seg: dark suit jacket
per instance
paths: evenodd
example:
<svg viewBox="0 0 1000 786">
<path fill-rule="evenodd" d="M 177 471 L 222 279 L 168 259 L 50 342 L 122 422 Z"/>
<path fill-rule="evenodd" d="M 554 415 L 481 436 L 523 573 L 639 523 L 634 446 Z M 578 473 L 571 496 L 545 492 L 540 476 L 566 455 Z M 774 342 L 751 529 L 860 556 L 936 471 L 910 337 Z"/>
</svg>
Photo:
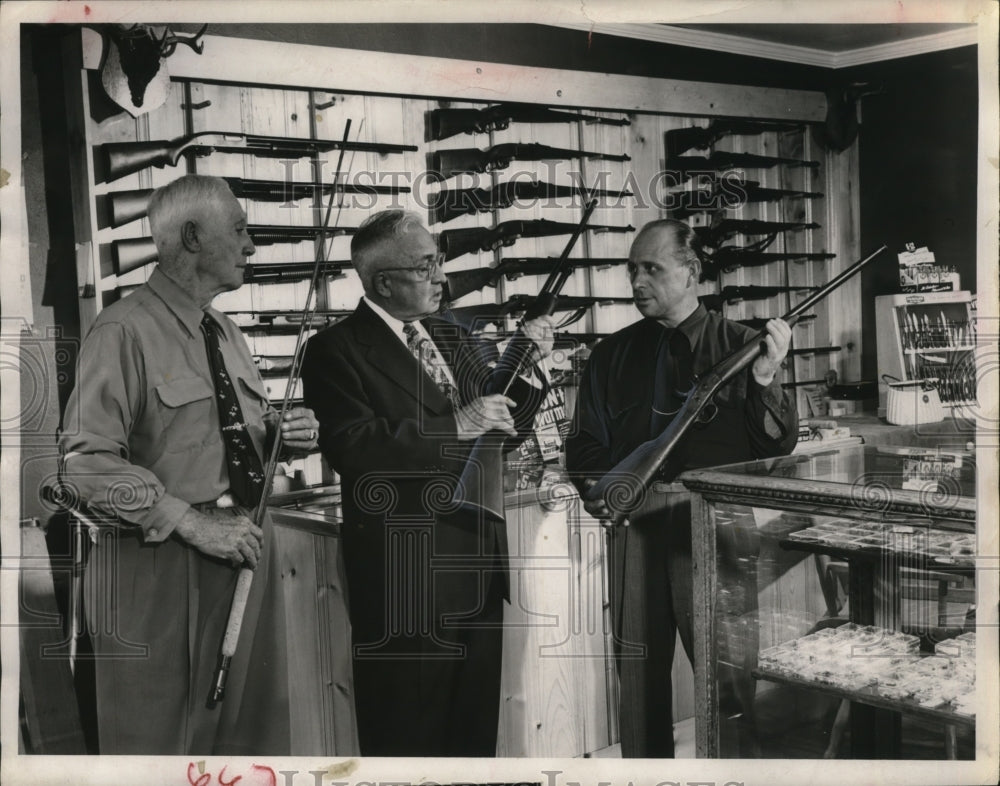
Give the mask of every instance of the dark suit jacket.
<svg viewBox="0 0 1000 786">
<path fill-rule="evenodd" d="M 362 300 L 354 314 L 313 337 L 307 344 L 302 373 L 305 400 L 320 422 L 319 445 L 330 466 L 341 475 L 344 513 L 343 537 L 356 642 L 379 634 L 370 626 L 383 623 L 386 590 L 386 523 L 421 522 L 431 524 L 435 557 L 480 564 L 506 563 L 506 524 L 451 513 L 446 508 L 472 442 L 458 442 L 454 409 L 419 363 L 379 316 Z M 453 372 L 463 405 L 481 394 L 488 377 L 492 346 L 476 341 L 462 327 L 437 317 L 422 321 Z M 514 410 L 516 426 L 526 434 L 547 389 L 538 390 L 519 380 L 511 390 L 511 398 L 522 403 Z M 445 599 L 445 605 L 460 606 L 466 599 Z M 488 482 L 502 484 L 499 474 Z"/>
</svg>

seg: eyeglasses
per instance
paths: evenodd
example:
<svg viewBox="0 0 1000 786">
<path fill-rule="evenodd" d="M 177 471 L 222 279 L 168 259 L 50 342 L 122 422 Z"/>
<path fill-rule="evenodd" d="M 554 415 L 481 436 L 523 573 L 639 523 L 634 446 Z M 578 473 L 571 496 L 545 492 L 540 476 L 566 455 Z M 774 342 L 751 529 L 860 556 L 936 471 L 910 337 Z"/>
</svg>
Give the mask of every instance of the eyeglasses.
<svg viewBox="0 0 1000 786">
<path fill-rule="evenodd" d="M 408 272 L 414 274 L 418 281 L 425 282 L 430 280 L 437 271 L 441 270 L 445 259 L 445 254 L 440 252 L 432 256 L 425 257 L 426 261 L 422 265 L 403 267 L 396 267 L 380 268 L 379 273 L 394 271 Z"/>
</svg>

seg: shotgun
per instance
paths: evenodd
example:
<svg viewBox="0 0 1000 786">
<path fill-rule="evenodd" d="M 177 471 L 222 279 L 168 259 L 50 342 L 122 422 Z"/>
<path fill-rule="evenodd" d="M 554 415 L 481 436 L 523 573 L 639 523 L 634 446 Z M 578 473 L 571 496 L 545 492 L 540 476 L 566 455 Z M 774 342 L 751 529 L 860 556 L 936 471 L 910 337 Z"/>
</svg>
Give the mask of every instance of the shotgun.
<svg viewBox="0 0 1000 786">
<path fill-rule="evenodd" d="M 749 203 L 769 202 L 787 198 L 803 198 L 812 199 L 825 196 L 820 192 L 814 192 L 769 188 L 762 187 L 754 181 L 728 181 L 723 178 L 718 178 L 711 188 L 682 190 L 665 193 L 664 199 L 665 207 L 674 218 L 683 219 L 697 213 L 730 209 L 737 209 Z"/>
<path fill-rule="evenodd" d="M 631 160 L 629 156 L 552 147 L 537 143 L 505 143 L 491 147 L 484 151 L 476 148 L 444 150 L 436 151 L 430 154 L 430 164 L 427 176 L 429 182 L 443 181 L 457 175 L 468 173 L 484 173 L 507 168 L 513 160 L 528 161 L 574 159 L 579 158 L 624 162 Z"/>
<path fill-rule="evenodd" d="M 307 281 L 314 275 L 316 266 L 314 262 L 268 263 L 260 263 L 248 262 L 244 270 L 244 283 L 281 283 L 303 281 Z M 342 261 L 325 260 L 320 264 L 318 276 L 327 279 L 344 277 L 343 271 L 352 267 L 351 262 L 346 260 Z"/>
<path fill-rule="evenodd" d="M 697 376 L 681 407 L 664 431 L 659 436 L 640 445 L 594 484 L 584 495 L 588 501 L 601 501 L 613 513 L 615 521 L 619 523 L 640 506 L 649 484 L 662 471 L 671 480 L 681 467 L 665 466 L 681 441 L 696 423 L 717 392 L 753 363 L 764 350 L 765 331 L 760 331 L 739 349 L 724 358 L 707 371 Z M 790 310 L 783 318 L 790 326 L 799 321 L 799 316 L 829 295 L 886 249 L 884 245 L 873 253 L 850 266 L 817 291 Z"/>
<path fill-rule="evenodd" d="M 411 192 L 410 186 L 386 186 L 362 184 L 340 184 L 316 182 L 298 182 L 275 180 L 258 180 L 233 177 L 223 177 L 236 197 L 258 201 L 288 203 L 322 193 L 339 193 L 369 196 L 378 195 L 392 195 Z M 154 189 L 138 189 L 113 192 L 109 194 L 111 225 L 117 227 L 146 216 L 148 203 Z"/>
<path fill-rule="evenodd" d="M 742 324 L 757 330 L 763 330 L 766 324 L 773 317 L 754 317 L 750 318 L 735 320 Z M 798 317 L 796 325 L 801 327 L 806 325 L 806 323 L 813 321 L 817 318 L 817 314 L 805 314 Z"/>
<path fill-rule="evenodd" d="M 406 145 L 278 137 L 222 132 L 201 132 L 170 140 L 106 143 L 102 146 L 106 162 L 108 183 L 151 166 L 162 168 L 167 165 L 175 166 L 182 155 L 207 156 L 214 152 L 241 153 L 270 158 L 312 158 L 334 150 L 378 153 L 382 155 L 418 150 L 416 146 Z"/>
<path fill-rule="evenodd" d="M 430 140 L 442 140 L 461 133 L 470 134 L 487 132 L 507 129 L 511 122 L 526 123 L 546 123 L 577 122 L 621 126 L 631 125 L 628 118 L 607 118 L 598 116 L 559 111 L 531 104 L 506 102 L 479 109 L 461 108 L 439 108 L 431 111 L 429 120 Z"/>
<path fill-rule="evenodd" d="M 632 192 L 592 189 L 582 186 L 555 185 L 533 180 L 513 180 L 496 185 L 492 189 L 478 188 L 455 190 L 443 189 L 430 198 L 431 223 L 443 223 L 465 214 L 481 213 L 509 207 L 517 200 L 548 200 L 564 197 L 582 196 L 588 199 L 595 197 L 612 197 L 619 199 L 633 196 Z"/>
<path fill-rule="evenodd" d="M 247 231 L 256 246 L 271 245 L 279 243 L 294 243 L 317 239 L 323 235 L 334 236 L 354 234 L 358 229 L 351 227 L 340 227 L 332 230 L 321 226 L 249 225 Z M 120 275 L 124 274 L 157 260 L 158 256 L 154 241 L 151 237 L 119 239 L 113 242 L 112 247 L 116 271 Z"/>
<path fill-rule="evenodd" d="M 503 259 L 496 267 L 485 267 L 447 273 L 448 285 L 447 299 L 454 301 L 471 292 L 480 290 L 487 286 L 496 287 L 502 276 L 512 281 L 523 275 L 548 275 L 559 262 L 559 257 L 519 257 Z M 609 267 L 628 263 L 627 258 L 569 258 L 564 263 L 572 270 L 590 267 Z"/>
<path fill-rule="evenodd" d="M 557 222 L 544 219 L 518 220 L 502 222 L 494 228 L 480 227 L 446 230 L 442 231 L 439 236 L 439 246 L 445 255 L 445 260 L 450 260 L 471 252 L 496 250 L 502 246 L 511 246 L 519 238 L 555 236 L 572 233 L 577 225 L 569 222 Z M 595 232 L 632 232 L 636 230 L 632 225 L 622 226 L 593 225 L 585 228 Z"/>
</svg>

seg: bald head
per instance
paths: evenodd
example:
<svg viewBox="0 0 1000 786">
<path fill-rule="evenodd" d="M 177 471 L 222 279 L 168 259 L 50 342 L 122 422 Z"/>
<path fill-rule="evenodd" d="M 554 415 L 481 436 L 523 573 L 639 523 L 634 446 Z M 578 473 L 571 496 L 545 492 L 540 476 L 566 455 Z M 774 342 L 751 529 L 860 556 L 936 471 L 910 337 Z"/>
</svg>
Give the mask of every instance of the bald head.
<svg viewBox="0 0 1000 786">
<path fill-rule="evenodd" d="M 670 219 L 663 219 L 647 223 L 636 237 L 630 249 L 628 271 L 636 306 L 643 316 L 656 319 L 669 327 L 674 327 L 690 315 L 698 306 L 697 287 L 700 271 L 699 258 L 695 249 L 695 236 L 693 230 L 682 222 Z"/>
</svg>

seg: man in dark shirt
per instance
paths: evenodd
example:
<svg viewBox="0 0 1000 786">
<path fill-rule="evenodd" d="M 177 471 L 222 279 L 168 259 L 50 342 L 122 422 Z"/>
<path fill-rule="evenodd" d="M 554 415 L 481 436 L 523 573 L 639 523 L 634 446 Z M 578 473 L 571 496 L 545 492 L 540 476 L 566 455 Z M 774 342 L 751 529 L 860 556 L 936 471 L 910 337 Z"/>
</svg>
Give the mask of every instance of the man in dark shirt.
<svg viewBox="0 0 1000 786">
<path fill-rule="evenodd" d="M 693 247 L 693 231 L 685 223 L 667 219 L 648 223 L 637 236 L 630 251 L 628 271 L 636 305 L 644 318 L 598 343 L 584 371 L 567 451 L 567 468 L 582 493 L 639 445 L 663 432 L 683 402 L 681 394 L 691 388 L 692 378 L 746 343 L 754 331 L 705 310 L 696 297 L 700 263 Z M 693 663 L 690 507 L 688 496 L 655 482 L 653 490 L 628 528 L 616 527 L 611 531 L 612 608 L 619 654 L 620 696 L 620 731 L 623 757 L 673 757 L 671 668 L 676 631 Z M 790 328 L 779 319 L 767 323 L 766 352 L 714 398 L 718 411 L 712 422 L 689 433 L 661 475 L 666 482 L 684 470 L 789 453 L 797 440 L 797 416 L 794 405 L 777 382 L 776 374 L 789 346 Z M 585 503 L 588 511 L 597 518 L 611 519 L 611 513 L 601 501 Z"/>
</svg>

